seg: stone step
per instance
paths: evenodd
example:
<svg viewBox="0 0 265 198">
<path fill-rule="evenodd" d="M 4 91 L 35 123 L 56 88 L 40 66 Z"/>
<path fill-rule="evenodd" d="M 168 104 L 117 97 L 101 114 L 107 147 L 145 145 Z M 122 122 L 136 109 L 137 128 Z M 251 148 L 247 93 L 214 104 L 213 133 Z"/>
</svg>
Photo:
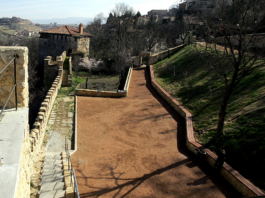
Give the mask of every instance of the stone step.
<svg viewBox="0 0 265 198">
<path fill-rule="evenodd" d="M 47 182 L 49 183 L 45 183 L 41 186 L 40 190 L 40 194 L 41 193 L 54 190 L 65 190 L 65 187 L 64 182 Z"/>
<path fill-rule="evenodd" d="M 44 161 L 48 159 L 59 159 L 57 160 L 62 159 L 61 155 L 47 155 L 46 157 L 45 155 Z"/>
<path fill-rule="evenodd" d="M 60 156 L 54 155 L 56 156 L 48 156 L 44 158 L 44 163 L 45 161 L 58 160 L 62 160 L 62 157 Z"/>
<path fill-rule="evenodd" d="M 51 191 L 45 192 L 40 194 L 39 198 L 64 198 L 65 196 L 65 190 L 53 190 Z"/>
<path fill-rule="evenodd" d="M 61 157 L 61 152 L 55 151 L 45 151 L 45 157 L 47 157 L 49 155 L 60 155 Z"/>
<path fill-rule="evenodd" d="M 57 173 L 53 173 L 42 175 L 42 179 L 44 179 L 52 177 L 57 178 L 58 176 L 58 178 L 63 175 L 63 172 L 55 172 Z"/>
<path fill-rule="evenodd" d="M 43 170 L 46 169 L 58 169 L 58 168 L 62 169 L 63 165 L 62 167 L 62 163 L 58 164 L 45 164 L 44 162 Z"/>
<path fill-rule="evenodd" d="M 42 176 L 50 175 L 61 174 L 62 175 L 63 174 L 63 170 L 62 169 L 58 170 L 50 169 L 52 170 L 47 169 L 42 172 Z"/>
<path fill-rule="evenodd" d="M 60 164 L 62 164 L 62 160 L 57 160 L 51 159 L 49 160 L 45 160 L 44 162 L 44 166 L 47 165 Z"/>
<path fill-rule="evenodd" d="M 62 168 L 56 167 L 58 168 L 49 167 L 45 167 L 47 168 L 43 168 L 43 173 L 51 171 L 57 171 L 55 172 L 62 171 Z"/>
<path fill-rule="evenodd" d="M 57 176 L 55 176 L 51 175 L 53 176 L 45 176 L 43 179 L 42 177 L 41 187 L 44 183 L 55 182 L 64 182 L 64 176 L 63 175 Z"/>
</svg>

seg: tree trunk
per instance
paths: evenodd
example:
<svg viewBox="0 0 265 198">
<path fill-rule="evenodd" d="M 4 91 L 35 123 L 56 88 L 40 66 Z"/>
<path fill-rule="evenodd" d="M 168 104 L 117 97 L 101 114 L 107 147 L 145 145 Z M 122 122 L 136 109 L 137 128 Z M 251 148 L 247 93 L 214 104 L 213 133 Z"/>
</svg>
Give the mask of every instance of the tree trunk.
<svg viewBox="0 0 265 198">
<path fill-rule="evenodd" d="M 238 72 L 239 64 L 237 64 L 235 68 L 236 68 L 233 74 L 231 82 L 228 89 L 226 89 L 225 95 L 221 104 L 221 107 L 219 112 L 219 116 L 217 130 L 217 136 L 219 136 L 223 135 L 223 130 L 225 118 L 227 113 L 226 111 L 229 99 L 236 85 L 236 80 L 238 76 Z"/>
<path fill-rule="evenodd" d="M 231 95 L 227 93 L 224 98 L 221 104 L 221 107 L 219 112 L 219 116 L 217 130 L 217 136 L 219 136 L 223 135 L 223 129 L 224 125 L 225 117 L 227 113 L 226 110 L 228 102 L 230 96 Z"/>
</svg>

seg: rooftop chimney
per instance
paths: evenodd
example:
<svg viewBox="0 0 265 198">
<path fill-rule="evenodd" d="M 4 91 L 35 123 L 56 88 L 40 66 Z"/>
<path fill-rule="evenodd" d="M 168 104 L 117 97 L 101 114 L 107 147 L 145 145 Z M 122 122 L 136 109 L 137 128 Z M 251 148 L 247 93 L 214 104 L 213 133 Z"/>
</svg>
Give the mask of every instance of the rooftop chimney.
<svg viewBox="0 0 265 198">
<path fill-rule="evenodd" d="M 80 23 L 79 28 L 79 33 L 82 34 L 83 34 L 83 25 L 84 24 Z"/>
</svg>

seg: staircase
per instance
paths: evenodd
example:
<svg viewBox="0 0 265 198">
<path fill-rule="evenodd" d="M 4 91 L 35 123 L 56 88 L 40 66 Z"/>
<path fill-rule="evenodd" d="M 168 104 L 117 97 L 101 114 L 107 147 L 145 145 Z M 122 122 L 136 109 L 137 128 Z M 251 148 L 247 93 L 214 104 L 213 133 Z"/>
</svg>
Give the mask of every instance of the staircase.
<svg viewBox="0 0 265 198">
<path fill-rule="evenodd" d="M 63 75 L 62 82 L 62 86 L 68 86 L 69 85 L 68 80 L 68 71 L 64 70 L 63 71 Z"/>
<path fill-rule="evenodd" d="M 58 152 L 46 151 L 45 156 L 43 169 L 41 186 L 40 190 L 40 194 L 39 198 L 64 198 L 65 196 L 65 185 L 63 171 L 63 166 L 61 152 Z"/>
</svg>

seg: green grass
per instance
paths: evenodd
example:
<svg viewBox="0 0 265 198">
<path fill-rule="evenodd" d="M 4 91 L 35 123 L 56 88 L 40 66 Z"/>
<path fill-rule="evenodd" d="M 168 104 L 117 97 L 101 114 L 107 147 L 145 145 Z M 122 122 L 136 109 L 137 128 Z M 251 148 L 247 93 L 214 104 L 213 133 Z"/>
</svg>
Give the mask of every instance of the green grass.
<svg viewBox="0 0 265 198">
<path fill-rule="evenodd" d="M 215 137 L 219 110 L 224 90 L 224 82 L 209 68 L 204 60 L 192 46 L 187 46 L 172 56 L 154 65 L 155 75 L 157 82 L 185 107 L 193 114 L 194 127 L 197 140 L 212 150 L 217 150 L 216 145 L 221 144 L 225 146 L 227 153 L 227 162 L 242 173 L 246 177 L 252 181 L 261 188 L 265 189 L 265 158 L 263 157 L 265 152 L 265 137 L 264 133 L 265 125 L 265 68 L 261 67 L 243 78 L 235 90 L 229 102 L 227 110 L 226 123 L 224 129 L 225 136 L 216 140 Z M 206 59 L 209 54 L 202 54 Z M 185 79 L 185 73 L 187 74 Z"/>
<path fill-rule="evenodd" d="M 63 70 L 69 71 L 69 58 L 68 55 L 65 59 L 64 63 L 63 64 Z"/>
</svg>

